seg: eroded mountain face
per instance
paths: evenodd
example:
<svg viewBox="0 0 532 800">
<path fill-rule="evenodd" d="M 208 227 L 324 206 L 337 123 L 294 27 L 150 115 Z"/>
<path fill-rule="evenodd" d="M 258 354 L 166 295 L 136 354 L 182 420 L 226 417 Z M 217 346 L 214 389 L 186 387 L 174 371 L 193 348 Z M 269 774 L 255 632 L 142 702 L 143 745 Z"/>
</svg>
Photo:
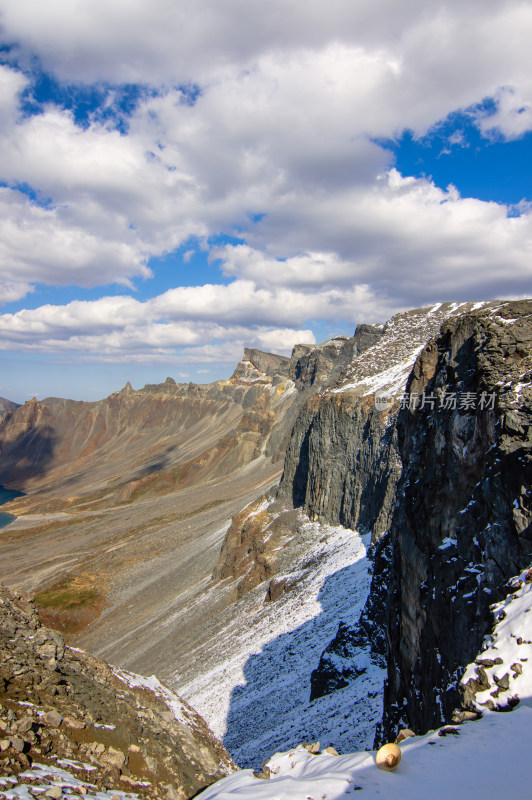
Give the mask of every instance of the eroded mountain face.
<svg viewBox="0 0 532 800">
<path fill-rule="evenodd" d="M 265 584 L 274 598 L 295 588 L 275 579 L 280 541 L 277 530 L 290 542 L 290 508 L 301 508 L 313 519 L 371 530 L 374 550 L 372 591 L 357 625 L 341 623 L 336 636 L 325 649 L 311 679 L 311 701 L 342 689 L 360 678 L 363 655 L 376 665 L 388 664 L 384 720 L 377 738 L 393 738 L 400 725 L 422 732 L 450 720 L 462 701 L 459 682 L 465 666 L 473 660 L 492 624 L 490 605 L 502 597 L 505 583 L 532 563 L 531 498 L 532 393 L 532 302 L 518 301 L 507 303 L 444 305 L 400 315 L 390 322 L 370 349 L 348 362 L 323 389 L 306 400 L 298 414 L 287 451 L 281 485 L 274 504 L 263 509 L 259 500 L 236 517 L 227 535 L 215 577 L 235 581 L 235 600 L 254 586 Z M 499 705 L 504 704 L 504 688 L 498 687 Z M 375 403 L 381 393 L 387 402 Z"/>
<path fill-rule="evenodd" d="M 160 669 L 160 661 L 153 658 L 159 620 L 176 613 L 192 588 L 212 576 L 228 519 L 278 480 L 287 443 L 300 403 L 322 387 L 322 376 L 336 363 L 339 349 L 353 348 L 356 337 L 295 351 L 291 359 L 248 348 L 230 379 L 203 386 L 178 385 L 172 380 L 134 392 L 130 385 L 96 404 L 57 399 L 33 400 L 7 414 L 0 424 L 0 481 L 28 492 L 3 508 L 17 516 L 0 540 L 0 575 L 13 587 L 34 593 L 46 623 L 63 631 L 73 641 L 119 663 L 133 663 L 136 669 Z M 315 348 L 320 367 L 306 378 L 302 376 Z M 163 663 L 173 657 L 161 650 Z"/>
<path fill-rule="evenodd" d="M 98 790 L 113 796 L 113 791 L 130 792 L 132 797 L 171 800 L 184 800 L 195 795 L 200 789 L 233 771 L 235 767 L 230 757 L 199 715 L 184 702 L 154 679 L 147 679 L 117 670 L 83 652 L 66 648 L 61 635 L 42 626 L 34 607 L 19 594 L 13 594 L 0 585 L 0 772 L 9 787 L 14 783 L 46 786 L 41 791 L 51 790 L 51 781 L 45 781 L 47 768 L 60 768 L 77 785 L 84 786 L 83 795 Z"/>
<path fill-rule="evenodd" d="M 102 401 L 87 403 L 51 398 L 41 401 L 31 400 L 7 415 L 0 426 L 0 482 L 25 491 L 39 491 L 39 496 L 27 499 L 24 508 L 41 509 L 44 493 L 56 510 L 64 510 L 83 502 L 85 508 L 101 508 L 168 493 L 173 489 L 218 476 L 250 463 L 263 452 L 271 432 L 280 422 L 293 401 L 290 382 L 273 370 L 268 376 L 251 362 L 241 362 L 249 365 L 245 374 L 238 368 L 231 379 L 204 386 L 176 384 L 171 380 L 133 392 L 130 385 Z"/>
<path fill-rule="evenodd" d="M 384 326 L 359 325 L 353 338 L 338 337 L 308 353 L 307 346 L 296 346 L 290 373 L 297 383 L 298 375 L 306 375 L 310 383 L 318 373 L 321 379 L 316 391 L 301 396 L 292 413 L 297 411 L 286 450 L 283 473 L 276 497 L 277 506 L 286 510 L 271 521 L 272 510 L 257 515 L 251 506 L 235 517 L 229 530 L 214 575 L 218 579 L 232 577 L 239 582 L 235 591 L 235 598 L 275 574 L 275 554 L 279 541 L 278 532 L 295 535 L 290 509 L 300 508 L 313 520 L 371 531 L 374 545 L 390 526 L 402 464 L 397 441 L 396 418 L 408 376 L 421 350 L 447 319 L 461 316 L 474 307 L 473 303 L 442 303 L 430 308 L 418 309 L 397 315 Z M 379 405 L 376 401 L 377 392 L 386 397 L 386 403 Z"/>
</svg>

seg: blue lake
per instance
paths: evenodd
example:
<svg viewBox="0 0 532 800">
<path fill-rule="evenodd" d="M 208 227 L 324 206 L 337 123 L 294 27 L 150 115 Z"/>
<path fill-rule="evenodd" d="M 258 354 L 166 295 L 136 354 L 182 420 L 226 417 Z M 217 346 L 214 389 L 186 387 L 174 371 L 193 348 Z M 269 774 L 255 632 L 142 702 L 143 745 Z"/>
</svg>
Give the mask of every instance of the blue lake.
<svg viewBox="0 0 532 800">
<path fill-rule="evenodd" d="M 8 489 L 0 485 L 0 506 L 18 497 L 23 496 L 24 493 Z M 12 522 L 16 517 L 5 512 L 0 511 L 0 529 Z"/>
</svg>

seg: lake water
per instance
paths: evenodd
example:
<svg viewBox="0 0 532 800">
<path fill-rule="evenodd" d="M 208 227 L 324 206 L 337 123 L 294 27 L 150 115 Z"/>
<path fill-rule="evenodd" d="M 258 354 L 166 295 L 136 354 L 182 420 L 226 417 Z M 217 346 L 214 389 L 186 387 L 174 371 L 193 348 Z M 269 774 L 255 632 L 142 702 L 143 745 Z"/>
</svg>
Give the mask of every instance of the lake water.
<svg viewBox="0 0 532 800">
<path fill-rule="evenodd" d="M 0 506 L 18 497 L 23 496 L 24 493 L 8 489 L 0 485 Z M 4 527 L 16 519 L 16 517 L 8 513 L 0 511 L 0 529 Z"/>
</svg>

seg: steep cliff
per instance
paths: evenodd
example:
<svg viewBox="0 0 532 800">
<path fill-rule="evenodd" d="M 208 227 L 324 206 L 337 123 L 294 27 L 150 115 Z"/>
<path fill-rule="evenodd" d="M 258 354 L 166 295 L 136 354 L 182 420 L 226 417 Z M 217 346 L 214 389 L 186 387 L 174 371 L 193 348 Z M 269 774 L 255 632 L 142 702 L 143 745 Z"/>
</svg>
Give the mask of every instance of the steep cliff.
<svg viewBox="0 0 532 800">
<path fill-rule="evenodd" d="M 401 410 L 397 427 L 403 474 L 397 490 L 398 502 L 390 532 L 393 555 L 387 601 L 388 676 L 385 692 L 384 734 L 390 735 L 401 723 L 420 733 L 449 719 L 460 701 L 457 685 L 465 666 L 473 660 L 492 624 L 489 605 L 502 597 L 505 582 L 532 564 L 531 488 L 532 474 L 532 301 L 503 303 L 497 310 L 481 310 L 447 322 L 438 338 L 424 349 L 413 368 L 407 388 L 410 393 L 425 396 L 427 404 Z"/>
<path fill-rule="evenodd" d="M 463 700 L 459 682 L 467 663 L 473 661 L 493 623 L 490 606 L 504 595 L 506 582 L 532 562 L 531 498 L 532 460 L 532 301 L 517 301 L 464 308 L 444 321 L 440 333 L 420 351 L 411 369 L 402 403 L 389 406 L 399 478 L 392 492 L 387 534 L 374 550 L 372 590 L 357 626 L 341 624 L 336 636 L 326 648 L 311 679 L 311 697 L 333 692 L 358 678 L 361 652 L 375 663 L 387 662 L 383 721 L 376 740 L 393 739 L 399 726 L 408 727 L 420 733 L 449 721 Z M 344 484 L 335 485 L 335 494 L 343 500 Z M 382 531 L 373 527 L 374 541 Z M 332 422 L 340 426 L 342 417 L 336 416 Z M 383 386 L 379 375 L 372 385 Z M 358 525 L 367 520 L 359 513 Z M 317 502 L 324 504 L 318 489 Z"/>
</svg>

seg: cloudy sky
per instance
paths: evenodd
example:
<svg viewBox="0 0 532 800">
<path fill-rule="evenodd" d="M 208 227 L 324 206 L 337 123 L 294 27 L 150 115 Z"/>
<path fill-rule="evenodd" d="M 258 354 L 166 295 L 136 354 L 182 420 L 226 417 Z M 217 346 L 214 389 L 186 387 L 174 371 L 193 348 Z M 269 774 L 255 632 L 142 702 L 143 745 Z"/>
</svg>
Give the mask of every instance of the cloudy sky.
<svg viewBox="0 0 532 800">
<path fill-rule="evenodd" d="M 321 341 L 337 333 L 351 333 L 359 321 L 384 321 L 399 310 L 443 300 L 475 300 L 532 295 L 532 3 L 515 0 L 268 0 L 46 0 L 1 0 L 0 17 L 0 395 L 21 402 L 33 395 L 97 399 L 131 381 L 135 388 L 173 376 L 177 380 L 203 382 L 229 375 L 245 345 L 287 354 L 295 342 Z"/>
</svg>

